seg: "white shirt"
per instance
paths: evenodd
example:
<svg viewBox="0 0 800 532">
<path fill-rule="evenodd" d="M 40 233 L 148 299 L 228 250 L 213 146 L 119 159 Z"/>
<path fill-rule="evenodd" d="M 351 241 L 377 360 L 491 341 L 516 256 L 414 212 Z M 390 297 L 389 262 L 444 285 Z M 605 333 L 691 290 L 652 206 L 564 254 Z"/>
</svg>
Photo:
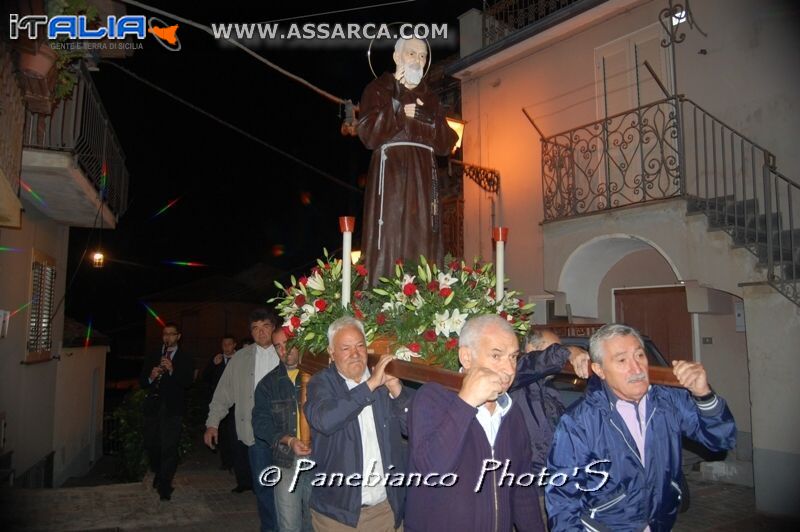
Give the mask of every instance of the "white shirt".
<svg viewBox="0 0 800 532">
<path fill-rule="evenodd" d="M 491 414 L 485 404 L 479 406 L 475 417 L 483 429 L 491 446 L 494 447 L 495 440 L 501 424 L 502 419 L 511 408 L 512 402 L 510 395 L 504 393 L 503 395 L 499 396 L 495 404 L 494 412 Z"/>
<path fill-rule="evenodd" d="M 254 391 L 258 383 L 265 375 L 278 366 L 279 360 L 275 347 L 271 344 L 268 348 L 264 348 L 256 344 L 254 382 L 253 387 Z"/>
<path fill-rule="evenodd" d="M 382 502 L 387 498 L 386 490 L 383 484 L 384 471 L 375 423 L 372 406 L 368 405 L 362 409 L 358 417 L 361 436 L 363 465 L 361 491 L 361 505 L 373 506 Z M 365 382 L 370 376 L 370 371 L 366 368 L 359 384 L 339 373 L 350 390 Z"/>
</svg>

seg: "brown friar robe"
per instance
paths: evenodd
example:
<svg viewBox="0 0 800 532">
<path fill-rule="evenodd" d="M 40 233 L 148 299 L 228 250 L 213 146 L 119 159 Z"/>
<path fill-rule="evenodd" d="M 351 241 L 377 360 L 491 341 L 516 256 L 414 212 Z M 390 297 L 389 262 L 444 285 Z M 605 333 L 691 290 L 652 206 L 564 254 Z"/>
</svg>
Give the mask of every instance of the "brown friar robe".
<svg viewBox="0 0 800 532">
<path fill-rule="evenodd" d="M 395 261 L 400 258 L 415 261 L 422 255 L 441 264 L 443 249 L 439 216 L 434 217 L 434 201 L 439 202 L 438 193 L 435 199 L 433 182 L 436 177 L 436 161 L 429 149 L 411 146 L 396 146 L 386 149 L 383 192 L 383 221 L 379 251 L 378 242 L 381 199 L 379 195 L 379 180 L 382 145 L 394 142 L 415 142 L 432 147 L 435 155 L 447 156 L 457 140 L 457 134 L 446 123 L 444 111 L 435 93 L 429 90 L 424 81 L 414 89 L 408 89 L 396 81 L 392 74 L 387 72 L 366 86 L 360 102 L 358 133 L 364 145 L 373 151 L 366 186 L 361 245 L 371 286 L 376 286 L 380 276 L 393 277 Z M 403 105 L 416 102 L 417 98 L 423 102 L 422 109 L 428 116 L 428 121 L 405 117 Z M 441 214 L 441 205 L 436 204 L 436 213 Z"/>
</svg>

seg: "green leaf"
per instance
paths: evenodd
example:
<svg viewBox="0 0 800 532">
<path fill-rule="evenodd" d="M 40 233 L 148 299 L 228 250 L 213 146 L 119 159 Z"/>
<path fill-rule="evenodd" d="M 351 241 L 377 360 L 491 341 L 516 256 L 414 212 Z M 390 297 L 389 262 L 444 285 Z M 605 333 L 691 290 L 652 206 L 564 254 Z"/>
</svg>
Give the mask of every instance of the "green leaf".
<svg viewBox="0 0 800 532">
<path fill-rule="evenodd" d="M 305 341 L 309 341 L 314 339 L 316 335 L 315 334 L 313 331 L 309 331 L 304 337 L 303 340 Z"/>
<path fill-rule="evenodd" d="M 279 288 L 280 289 L 284 289 L 284 287 L 279 281 L 275 280 L 274 282 L 275 286 Z"/>
<path fill-rule="evenodd" d="M 445 306 L 449 305 L 452 301 L 455 295 L 455 292 L 451 292 L 447 297 L 444 302 L 444 306 Z"/>
<path fill-rule="evenodd" d="M 388 296 L 389 294 L 387 291 L 379 288 L 374 288 L 373 291 L 374 293 L 385 296 Z"/>
<path fill-rule="evenodd" d="M 297 283 L 296 279 L 294 275 L 293 276 L 292 274 L 290 278 L 292 286 L 297 285 Z"/>
</svg>

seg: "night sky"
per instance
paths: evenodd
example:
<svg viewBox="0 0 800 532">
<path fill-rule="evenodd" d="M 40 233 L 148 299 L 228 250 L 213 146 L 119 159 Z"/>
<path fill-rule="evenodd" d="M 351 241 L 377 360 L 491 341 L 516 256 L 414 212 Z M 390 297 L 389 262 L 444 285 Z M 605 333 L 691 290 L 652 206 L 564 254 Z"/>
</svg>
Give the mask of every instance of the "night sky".
<svg viewBox="0 0 800 532">
<path fill-rule="evenodd" d="M 307 271 L 324 246 L 332 250 L 342 245 L 336 217 L 355 214 L 360 227 L 363 194 L 344 188 L 188 108 L 109 65 L 102 64 L 92 75 L 124 151 L 130 176 L 129 207 L 115 231 L 103 230 L 102 245 L 111 260 L 103 270 L 93 269 L 85 258 L 66 297 L 67 315 L 84 322 L 92 319 L 94 327 L 111 335 L 142 323 L 146 316 L 139 297 L 210 275 L 234 274 L 260 261 L 297 274 Z M 115 61 L 125 68 L 247 132 L 358 188 L 358 177 L 366 173 L 370 154 L 356 137 L 341 136 L 341 108 L 238 50 L 195 28 L 182 25 L 178 30 L 182 51 L 167 51 L 150 36 L 130 58 Z M 263 56 L 334 95 L 357 102 L 365 85 L 373 78 L 366 60 L 367 42 L 317 41 L 293 45 L 257 44 L 252 47 Z M 159 8 L 207 25 L 213 22 L 260 22 L 383 3 L 379 2 L 202 2 L 182 0 L 151 2 Z M 397 21 L 449 24 L 448 41 L 432 41 L 434 61 L 458 52 L 458 16 L 481 2 L 421 0 L 409 3 L 301 19 L 294 22 L 390 23 Z M 70 232 L 69 280 L 73 277 L 89 238 L 89 252 L 95 248 L 99 231 L 73 228 Z M 392 70 L 391 49 L 386 46 L 373 51 L 376 72 Z M 162 264 L 167 260 L 192 261 L 208 264 L 208 268 L 182 268 Z M 152 216 L 175 197 L 181 200 L 159 217 Z M 129 6 L 128 14 L 154 15 Z M 283 255 L 277 256 L 272 249 L 283 245 Z M 168 25 L 175 22 L 159 15 Z"/>
</svg>

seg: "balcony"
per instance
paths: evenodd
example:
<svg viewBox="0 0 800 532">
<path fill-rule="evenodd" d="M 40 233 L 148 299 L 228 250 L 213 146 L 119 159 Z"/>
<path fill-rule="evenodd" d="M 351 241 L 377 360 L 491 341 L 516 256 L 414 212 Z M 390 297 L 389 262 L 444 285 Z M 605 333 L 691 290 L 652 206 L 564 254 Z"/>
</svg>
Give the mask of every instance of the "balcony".
<svg viewBox="0 0 800 532">
<path fill-rule="evenodd" d="M 31 204 L 52 219 L 71 226 L 90 227 L 99 222 L 97 214 L 102 213 L 104 227 L 113 228 L 127 208 L 129 175 L 125 165 L 125 157 L 95 86 L 84 66 L 79 73 L 79 80 L 71 97 L 58 103 L 51 115 L 44 115 L 27 112 L 23 137 L 22 178 L 23 197 L 27 196 Z M 101 197 L 105 198 L 101 210 Z"/>
</svg>

